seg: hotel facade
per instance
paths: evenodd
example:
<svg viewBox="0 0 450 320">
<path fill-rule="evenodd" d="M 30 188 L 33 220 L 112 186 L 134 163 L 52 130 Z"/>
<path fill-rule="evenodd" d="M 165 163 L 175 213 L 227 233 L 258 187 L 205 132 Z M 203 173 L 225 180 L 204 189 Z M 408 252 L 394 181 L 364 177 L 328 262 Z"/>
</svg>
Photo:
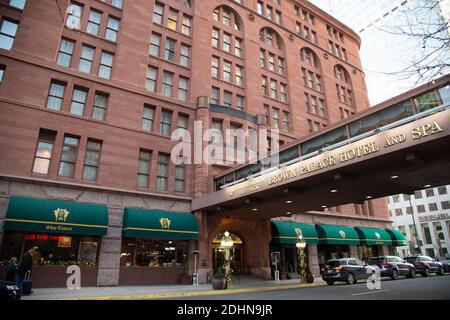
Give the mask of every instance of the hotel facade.
<svg viewBox="0 0 450 320">
<path fill-rule="evenodd" d="M 13 256 L 19 257 L 34 246 L 40 247 L 33 270 L 34 285 L 40 287 L 65 286 L 67 265 L 79 264 L 82 274 L 82 286 L 189 283 L 196 264 L 201 284 L 207 282 L 224 259 L 219 239 L 228 230 L 234 239 L 233 269 L 237 273 L 273 279 L 272 252 L 279 252 L 281 261 L 277 268 L 288 274 L 298 271 L 294 229 L 305 234 L 309 267 L 314 276 L 320 276 L 320 266 L 329 258 L 349 256 L 362 258 L 372 254 L 387 254 L 396 237 L 386 231 L 392 224 L 385 199 L 368 199 L 359 203 L 305 212 L 272 212 L 271 219 L 248 214 L 248 208 L 242 207 L 242 215 L 217 215 L 209 210 L 193 210 L 192 201 L 210 194 L 228 182 L 224 177 L 236 168 L 233 164 L 174 164 L 170 155 L 178 142 L 170 138 L 176 128 L 187 129 L 194 138 L 194 121 L 201 121 L 204 131 L 211 128 L 224 132 L 229 129 L 278 131 L 281 150 L 305 137 L 316 134 L 368 108 L 369 102 L 359 55 L 360 39 L 353 31 L 307 1 L 279 0 L 204 1 L 188 0 L 104 0 L 52 1 L 0 0 L 0 233 L 1 259 L 3 263 Z M 275 148 L 278 142 L 268 139 L 267 148 Z M 204 147 L 213 141 L 199 141 Z M 289 201 L 295 206 L 295 194 Z M 369 240 L 371 231 L 376 237 Z"/>
</svg>

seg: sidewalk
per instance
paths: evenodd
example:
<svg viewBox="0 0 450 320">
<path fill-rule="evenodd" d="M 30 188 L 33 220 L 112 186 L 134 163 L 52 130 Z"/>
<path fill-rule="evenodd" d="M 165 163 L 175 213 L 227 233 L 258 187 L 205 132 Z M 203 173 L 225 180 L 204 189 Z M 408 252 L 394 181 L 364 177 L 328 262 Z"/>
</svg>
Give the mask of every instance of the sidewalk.
<svg viewBox="0 0 450 320">
<path fill-rule="evenodd" d="M 300 284 L 298 280 L 268 281 L 254 280 L 238 282 L 232 284 L 232 288 L 227 290 L 212 290 L 211 284 L 205 284 L 197 286 L 187 285 L 145 286 L 128 286 L 106 287 L 89 287 L 78 290 L 70 290 L 66 288 L 44 289 L 33 289 L 33 294 L 29 296 L 24 296 L 22 300 L 86 300 L 127 300 L 150 299 L 179 298 L 191 296 L 202 296 L 228 294 L 250 292 L 257 292 L 309 287 L 321 286 L 326 284 L 320 278 L 316 278 L 314 284 Z"/>
</svg>

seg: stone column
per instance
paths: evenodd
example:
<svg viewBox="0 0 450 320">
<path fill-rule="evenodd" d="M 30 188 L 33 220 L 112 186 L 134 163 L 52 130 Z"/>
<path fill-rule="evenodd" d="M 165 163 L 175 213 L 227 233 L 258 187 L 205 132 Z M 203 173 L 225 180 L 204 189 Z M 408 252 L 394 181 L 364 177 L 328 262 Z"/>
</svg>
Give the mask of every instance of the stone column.
<svg viewBox="0 0 450 320">
<path fill-rule="evenodd" d="M 350 257 L 358 259 L 359 258 L 358 255 L 358 250 L 356 245 L 349 245 L 349 251 Z"/>
<path fill-rule="evenodd" d="M 309 268 L 314 277 L 320 277 L 320 269 L 319 265 L 318 256 L 317 245 L 313 245 L 309 244 L 308 246 L 307 244 L 308 256 L 308 262 Z"/>
<path fill-rule="evenodd" d="M 2 246 L 4 231 L 4 223 L 5 219 L 10 196 L 9 193 L 9 182 L 7 181 L 0 181 L 0 251 L 2 247 Z"/>
<path fill-rule="evenodd" d="M 108 232 L 106 236 L 102 237 L 102 240 L 100 248 L 99 263 L 98 277 L 97 286 L 115 286 L 119 285 L 120 260 L 122 241 L 122 230 L 124 210 L 122 202 L 122 196 L 118 195 L 110 195 L 108 202 Z"/>
<path fill-rule="evenodd" d="M 207 284 L 207 274 L 211 268 L 209 261 L 209 257 L 210 245 L 208 239 L 209 239 L 209 235 L 207 231 L 206 213 L 199 211 L 195 213 L 197 219 L 199 228 L 199 232 L 198 251 L 199 249 L 198 262 L 199 284 Z"/>
</svg>

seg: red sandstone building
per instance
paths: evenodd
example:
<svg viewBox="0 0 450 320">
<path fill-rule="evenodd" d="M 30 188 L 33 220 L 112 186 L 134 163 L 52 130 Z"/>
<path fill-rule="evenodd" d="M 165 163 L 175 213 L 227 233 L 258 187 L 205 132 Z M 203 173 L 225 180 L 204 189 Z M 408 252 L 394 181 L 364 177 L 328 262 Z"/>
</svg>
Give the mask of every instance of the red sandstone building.
<svg viewBox="0 0 450 320">
<path fill-rule="evenodd" d="M 280 0 L 203 1 L 195 0 L 128 0 L 28 1 L 0 0 L 0 193 L 0 231 L 1 259 L 9 259 L 36 245 L 41 249 L 33 276 L 36 286 L 65 286 L 65 266 L 75 261 L 82 266 L 82 285 L 115 285 L 177 283 L 181 275 L 193 271 L 193 250 L 199 250 L 200 281 L 204 282 L 220 260 L 220 236 L 226 229 L 234 234 L 236 246 L 234 261 L 236 270 L 244 274 L 254 269 L 269 278 L 272 231 L 270 220 L 215 216 L 203 211 L 191 212 L 191 201 L 214 191 L 214 179 L 233 169 L 229 166 L 187 165 L 177 166 L 169 160 L 173 145 L 169 135 L 175 128 L 184 128 L 193 133 L 194 121 L 202 121 L 205 128 L 279 129 L 282 146 L 339 121 L 370 106 L 359 56 L 360 39 L 352 30 L 306 1 Z M 352 204 L 285 218 L 296 223 L 387 228 L 391 223 L 384 200 L 369 200 L 361 204 Z M 357 244 L 333 245 L 322 250 L 315 242 L 307 245 L 310 268 L 316 276 L 324 260 L 337 255 L 362 256 Z M 275 249 L 295 268 L 295 246 Z M 387 246 L 378 246 L 379 253 L 386 253 Z"/>
</svg>

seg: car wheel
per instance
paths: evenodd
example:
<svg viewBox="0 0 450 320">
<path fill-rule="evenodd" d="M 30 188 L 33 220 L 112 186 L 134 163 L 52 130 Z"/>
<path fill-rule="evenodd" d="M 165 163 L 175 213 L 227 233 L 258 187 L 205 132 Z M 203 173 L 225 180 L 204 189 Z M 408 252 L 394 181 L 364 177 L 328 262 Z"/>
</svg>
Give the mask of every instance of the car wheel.
<svg viewBox="0 0 450 320">
<path fill-rule="evenodd" d="M 332 281 L 326 281 L 327 285 L 333 286 L 332 285 L 335 283 Z"/>
<path fill-rule="evenodd" d="M 438 272 L 436 273 L 440 276 L 443 276 L 444 275 L 444 271 L 443 268 L 440 268 Z"/>
<path fill-rule="evenodd" d="M 422 274 L 423 277 L 428 277 L 430 274 L 430 269 L 429 268 L 425 268 L 424 272 Z"/>
<path fill-rule="evenodd" d="M 399 277 L 398 270 L 394 269 L 393 269 L 391 278 L 394 280 L 398 280 L 398 275 Z"/>
<path fill-rule="evenodd" d="M 356 283 L 354 275 L 352 273 L 348 273 L 346 282 L 348 283 L 346 284 L 351 284 L 351 285 L 355 283 Z"/>
<path fill-rule="evenodd" d="M 410 269 L 410 272 L 407 277 L 410 278 L 414 278 L 416 277 L 416 273 L 415 269 Z"/>
</svg>

